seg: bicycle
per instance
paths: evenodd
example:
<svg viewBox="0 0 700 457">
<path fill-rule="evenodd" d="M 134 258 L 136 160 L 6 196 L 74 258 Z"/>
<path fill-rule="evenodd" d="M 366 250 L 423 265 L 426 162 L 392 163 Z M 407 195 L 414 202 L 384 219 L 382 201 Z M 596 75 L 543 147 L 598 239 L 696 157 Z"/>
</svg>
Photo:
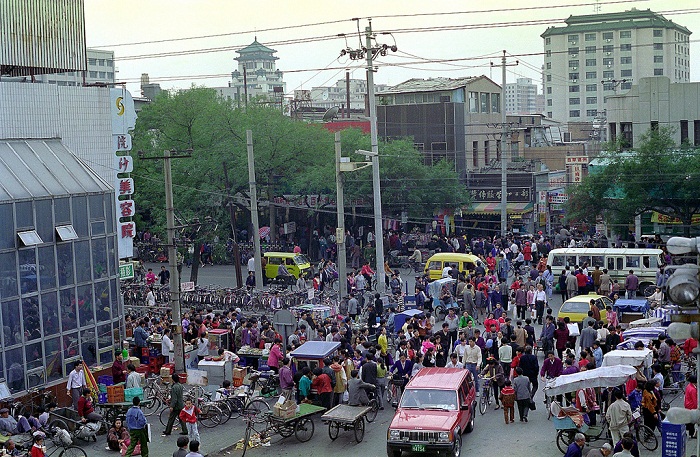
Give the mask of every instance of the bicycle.
<svg viewBox="0 0 700 457">
<path fill-rule="evenodd" d="M 492 391 L 490 383 L 492 382 L 490 378 L 481 377 L 481 382 L 482 386 L 481 388 L 482 392 L 479 401 L 479 411 L 481 415 L 484 415 L 488 407 L 492 402 L 491 395 Z"/>
<path fill-rule="evenodd" d="M 243 450 L 242 457 L 244 457 L 249 446 L 251 446 L 251 440 L 253 437 L 254 432 L 260 441 L 267 439 L 269 439 L 267 421 L 264 416 L 252 413 L 247 413 L 243 415 L 243 419 L 246 424 L 246 428 L 243 440 Z M 288 430 L 284 430 L 285 434 L 279 433 L 283 436 L 290 436 L 293 432 L 292 430 L 290 434 Z M 264 424 L 264 428 L 260 428 L 256 427 L 256 424 Z"/>
<path fill-rule="evenodd" d="M 630 423 L 630 429 L 634 431 L 634 435 L 638 443 L 639 443 L 646 449 L 650 451 L 656 450 L 658 446 L 658 440 L 652 428 L 642 423 L 641 412 L 637 408 L 632 415 L 633 419 Z"/>
<path fill-rule="evenodd" d="M 46 433 L 46 437 L 51 445 L 47 445 L 46 448 L 45 456 L 49 457 L 60 451 L 57 457 L 87 457 L 86 451 L 72 443 L 72 439 L 69 433 L 65 430 L 57 428 L 53 428 Z M 30 455 L 29 451 L 26 456 L 27 457 L 31 456 Z M 47 443 L 46 438 L 44 443 Z"/>
<path fill-rule="evenodd" d="M 397 408 L 401 395 L 401 390 L 406 383 L 405 378 L 401 377 L 395 374 L 389 381 L 389 386 L 387 390 L 387 403 L 391 405 L 395 408 Z"/>
<path fill-rule="evenodd" d="M 373 422 L 376 418 L 379 408 L 379 402 L 377 396 L 376 390 L 367 390 L 367 393 L 369 400 L 368 406 L 372 409 L 365 415 L 365 417 L 368 423 Z"/>
</svg>

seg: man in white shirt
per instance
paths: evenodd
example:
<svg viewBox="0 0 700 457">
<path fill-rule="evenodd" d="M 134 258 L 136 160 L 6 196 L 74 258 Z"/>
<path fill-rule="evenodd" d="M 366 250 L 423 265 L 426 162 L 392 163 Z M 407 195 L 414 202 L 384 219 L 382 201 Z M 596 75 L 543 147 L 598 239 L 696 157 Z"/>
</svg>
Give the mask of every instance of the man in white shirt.
<svg viewBox="0 0 700 457">
<path fill-rule="evenodd" d="M 125 388 L 141 387 L 141 379 L 140 374 L 136 371 L 135 367 L 131 362 L 127 366 L 128 375 L 125 384 Z"/>
<path fill-rule="evenodd" d="M 458 357 L 456 353 L 452 353 L 450 357 L 450 361 L 446 364 L 445 368 L 457 368 L 461 369 L 463 368 L 463 364 L 462 363 L 458 361 Z"/>
<path fill-rule="evenodd" d="M 251 272 L 255 272 L 255 261 L 254 256 L 251 256 L 247 263 L 247 269 L 249 273 Z"/>
<path fill-rule="evenodd" d="M 475 344 L 475 338 L 471 337 L 468 341 L 468 345 L 465 349 L 464 356 L 462 359 L 465 368 L 471 372 L 476 385 L 477 395 L 479 395 L 479 384 L 478 371 L 481 366 L 482 360 L 482 355 L 481 348 Z"/>
<path fill-rule="evenodd" d="M 165 329 L 162 339 L 161 346 L 161 353 L 164 357 L 165 363 L 168 363 L 170 359 L 170 353 L 174 352 L 174 344 L 170 337 L 170 329 Z"/>
<path fill-rule="evenodd" d="M 78 402 L 82 394 L 82 389 L 86 387 L 85 377 L 84 376 L 82 362 L 76 361 L 74 364 L 74 370 L 69 375 L 66 387 L 67 393 L 72 399 L 72 406 L 76 411 L 78 407 Z"/>
</svg>

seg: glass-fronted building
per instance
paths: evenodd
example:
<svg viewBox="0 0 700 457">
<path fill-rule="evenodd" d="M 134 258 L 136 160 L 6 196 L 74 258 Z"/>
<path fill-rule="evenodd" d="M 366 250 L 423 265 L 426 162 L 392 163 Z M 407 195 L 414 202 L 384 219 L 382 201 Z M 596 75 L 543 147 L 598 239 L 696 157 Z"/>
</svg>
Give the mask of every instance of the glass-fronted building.
<svg viewBox="0 0 700 457">
<path fill-rule="evenodd" d="M 2 354 L 0 358 L 0 381 L 5 381 L 13 394 L 38 385 L 60 380 L 69 373 L 75 360 L 83 360 L 89 365 L 112 363 L 115 346 L 119 346 L 120 326 L 122 322 L 118 285 L 118 257 L 116 253 L 115 196 L 113 188 L 96 174 L 57 139 L 37 140 L 0 140 L 0 314 Z"/>
</svg>

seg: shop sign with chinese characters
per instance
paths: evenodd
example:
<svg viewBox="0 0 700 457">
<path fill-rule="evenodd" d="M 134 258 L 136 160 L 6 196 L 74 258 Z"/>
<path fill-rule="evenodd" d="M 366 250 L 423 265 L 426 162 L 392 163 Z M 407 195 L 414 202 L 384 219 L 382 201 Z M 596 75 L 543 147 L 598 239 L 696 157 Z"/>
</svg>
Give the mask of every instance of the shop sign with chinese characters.
<svg viewBox="0 0 700 457">
<path fill-rule="evenodd" d="M 136 119 L 136 113 L 131 95 L 125 88 L 112 88 L 110 92 L 112 117 L 112 142 L 116 155 L 114 160 L 115 178 L 115 199 L 117 222 L 117 233 L 119 258 L 123 259 L 133 257 L 133 240 L 136 235 L 136 226 L 132 218 L 135 214 L 135 206 L 132 196 L 134 192 L 134 180 L 129 176 L 133 169 L 133 158 L 129 155 L 120 155 L 132 150 L 132 139 L 128 132 L 134 128 Z"/>
</svg>

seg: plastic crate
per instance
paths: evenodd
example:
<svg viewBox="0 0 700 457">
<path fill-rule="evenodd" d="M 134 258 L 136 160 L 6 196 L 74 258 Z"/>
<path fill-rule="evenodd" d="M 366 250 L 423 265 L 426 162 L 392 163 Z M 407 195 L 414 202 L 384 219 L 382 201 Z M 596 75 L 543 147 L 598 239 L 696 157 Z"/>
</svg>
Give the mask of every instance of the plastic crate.
<svg viewBox="0 0 700 457">
<path fill-rule="evenodd" d="M 168 364 L 163 364 L 161 368 L 168 368 L 170 371 L 171 376 L 174 372 L 175 368 L 175 364 L 173 363 L 166 363 Z"/>
<path fill-rule="evenodd" d="M 147 348 L 143 348 L 142 347 L 140 356 L 143 357 L 147 357 L 149 356 L 150 350 Z"/>
<path fill-rule="evenodd" d="M 149 374 L 150 373 L 150 369 L 148 365 L 140 365 L 140 366 L 136 368 L 136 372 L 145 374 Z"/>
<path fill-rule="evenodd" d="M 98 385 L 98 389 L 99 393 L 107 393 L 107 385 L 101 383 L 99 384 Z"/>
<path fill-rule="evenodd" d="M 150 361 L 151 358 L 148 356 L 142 356 L 140 359 L 140 364 L 143 365 L 148 365 Z"/>
<path fill-rule="evenodd" d="M 98 396 L 98 403 L 100 404 L 107 403 L 108 399 L 108 396 L 106 392 L 104 393 L 99 393 Z"/>
</svg>

